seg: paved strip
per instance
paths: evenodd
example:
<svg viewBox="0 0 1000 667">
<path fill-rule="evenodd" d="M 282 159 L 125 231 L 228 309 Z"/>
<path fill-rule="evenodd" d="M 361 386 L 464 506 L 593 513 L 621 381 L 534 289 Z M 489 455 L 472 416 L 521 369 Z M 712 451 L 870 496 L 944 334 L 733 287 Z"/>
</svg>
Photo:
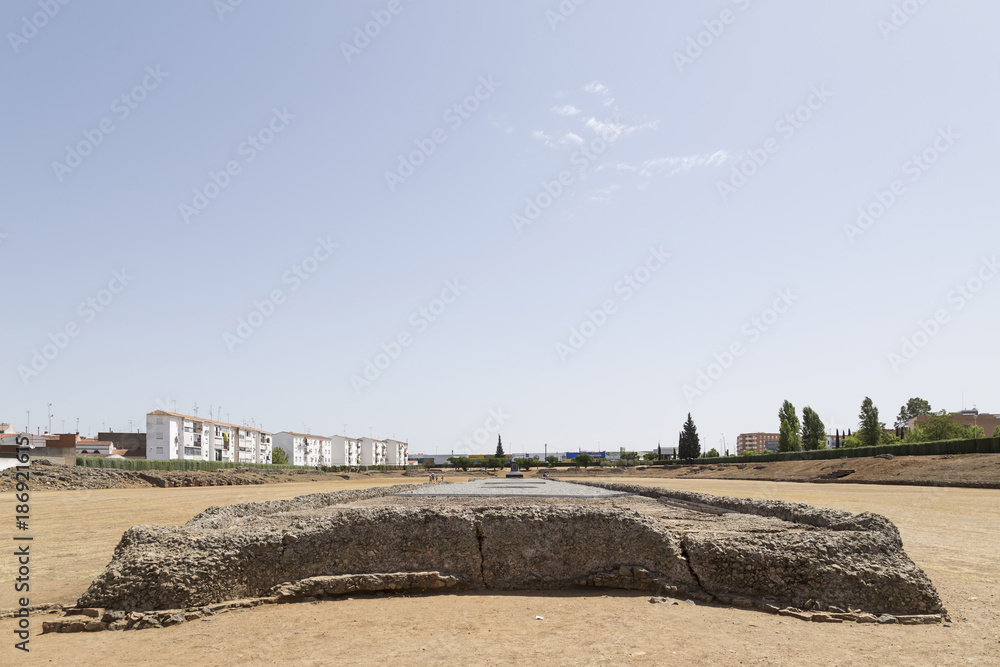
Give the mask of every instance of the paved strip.
<svg viewBox="0 0 1000 667">
<path fill-rule="evenodd" d="M 535 497 L 597 499 L 628 496 L 632 494 L 552 480 L 491 479 L 489 480 L 478 480 L 462 483 L 437 484 L 394 495 L 402 497 Z"/>
</svg>

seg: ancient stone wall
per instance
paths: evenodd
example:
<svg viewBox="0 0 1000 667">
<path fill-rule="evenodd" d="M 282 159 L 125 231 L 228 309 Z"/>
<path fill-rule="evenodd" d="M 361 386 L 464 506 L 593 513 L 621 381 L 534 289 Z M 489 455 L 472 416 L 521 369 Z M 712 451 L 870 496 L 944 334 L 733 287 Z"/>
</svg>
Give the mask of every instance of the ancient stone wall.
<svg viewBox="0 0 1000 667">
<path fill-rule="evenodd" d="M 923 614 L 943 611 L 929 579 L 903 553 L 897 529 L 885 517 L 844 513 L 770 501 L 753 501 L 623 485 L 601 485 L 616 490 L 628 490 L 690 507 L 688 520 L 672 523 L 656 513 L 643 514 L 598 504 L 579 503 L 491 507 L 488 503 L 466 506 L 351 506 L 347 503 L 415 487 L 408 485 L 309 496 L 205 510 L 182 527 L 139 526 L 126 531 L 108 567 L 81 598 L 78 605 L 126 611 L 193 608 L 239 598 L 273 596 L 305 580 L 352 575 L 434 572 L 452 588 L 531 589 L 591 585 L 641 589 L 747 606 L 853 610 L 897 614 Z M 773 517 L 764 522 L 743 515 Z"/>
</svg>

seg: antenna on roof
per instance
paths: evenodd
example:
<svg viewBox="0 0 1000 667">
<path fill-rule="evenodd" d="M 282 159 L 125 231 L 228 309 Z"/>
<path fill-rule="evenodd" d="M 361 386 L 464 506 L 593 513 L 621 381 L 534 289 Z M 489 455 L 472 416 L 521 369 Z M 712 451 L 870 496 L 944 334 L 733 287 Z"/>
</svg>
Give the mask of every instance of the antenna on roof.
<svg viewBox="0 0 1000 667">
<path fill-rule="evenodd" d="M 198 412 L 199 410 L 197 402 L 195 402 L 193 408 L 193 413 L 196 418 L 198 416 Z"/>
</svg>

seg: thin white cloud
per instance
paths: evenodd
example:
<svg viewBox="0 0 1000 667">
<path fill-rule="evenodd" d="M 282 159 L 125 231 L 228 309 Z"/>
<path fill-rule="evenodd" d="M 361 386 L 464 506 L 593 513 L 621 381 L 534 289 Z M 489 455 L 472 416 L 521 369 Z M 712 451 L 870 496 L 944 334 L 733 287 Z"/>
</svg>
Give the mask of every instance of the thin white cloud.
<svg viewBox="0 0 1000 667">
<path fill-rule="evenodd" d="M 611 95 L 609 88 L 596 80 L 584 86 L 583 90 L 586 92 L 603 96 Z"/>
<path fill-rule="evenodd" d="M 581 113 L 581 110 L 570 104 L 557 107 L 553 107 L 551 110 L 552 113 L 561 116 L 573 116 Z"/>
<path fill-rule="evenodd" d="M 669 175 L 684 174 L 698 168 L 707 168 L 718 167 L 735 157 L 725 150 L 719 150 L 711 153 L 683 156 L 670 156 L 648 159 L 636 164 L 619 161 L 609 164 L 609 168 L 619 171 L 634 173 L 645 178 L 649 178 L 656 174 L 665 172 Z M 603 165 L 599 170 L 604 169 Z"/>
<path fill-rule="evenodd" d="M 599 203 L 605 203 L 610 202 L 616 190 L 619 190 L 621 186 L 617 184 L 611 184 L 611 185 L 595 190 L 593 194 L 590 195 L 589 199 L 594 202 Z"/>
</svg>

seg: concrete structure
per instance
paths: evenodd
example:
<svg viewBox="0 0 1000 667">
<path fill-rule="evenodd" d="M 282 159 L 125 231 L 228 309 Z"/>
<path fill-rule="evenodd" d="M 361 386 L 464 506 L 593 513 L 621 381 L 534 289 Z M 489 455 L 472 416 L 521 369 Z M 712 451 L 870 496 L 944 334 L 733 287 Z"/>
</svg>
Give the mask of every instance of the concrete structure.
<svg viewBox="0 0 1000 667">
<path fill-rule="evenodd" d="M 776 433 L 768 433 L 758 432 L 756 433 L 744 433 L 739 435 L 737 439 L 737 447 L 736 451 L 737 455 L 742 455 L 748 451 L 754 451 L 758 453 L 773 452 L 777 452 L 780 434 Z"/>
<path fill-rule="evenodd" d="M 0 423 L 0 435 L 5 435 L 16 434 L 16 430 L 9 424 L 5 423 Z"/>
<path fill-rule="evenodd" d="M 98 440 L 107 441 L 114 443 L 116 449 L 120 449 L 125 450 L 124 456 L 130 458 L 146 458 L 146 433 L 116 432 L 98 432 Z"/>
<path fill-rule="evenodd" d="M 408 444 L 394 439 L 385 439 L 386 451 L 386 464 L 393 466 L 404 466 L 408 465 Z"/>
<path fill-rule="evenodd" d="M 243 463 L 271 463 L 272 434 L 263 430 L 159 410 L 147 414 L 147 439 L 146 458 L 153 460 L 171 460 L 175 459 L 236 462 Z"/>
<path fill-rule="evenodd" d="M 355 467 L 361 465 L 360 460 L 361 444 L 360 440 L 343 436 L 335 435 L 330 438 L 332 445 L 332 465 L 347 466 Z"/>
<path fill-rule="evenodd" d="M 368 437 L 361 437 L 360 442 L 361 448 L 360 465 L 367 466 L 377 466 L 386 465 L 386 442 Z"/>
<path fill-rule="evenodd" d="M 286 454 L 290 464 L 301 466 L 328 466 L 333 465 L 332 442 L 330 438 L 300 433 L 283 431 L 273 434 L 273 446 L 282 449 Z"/>
</svg>

